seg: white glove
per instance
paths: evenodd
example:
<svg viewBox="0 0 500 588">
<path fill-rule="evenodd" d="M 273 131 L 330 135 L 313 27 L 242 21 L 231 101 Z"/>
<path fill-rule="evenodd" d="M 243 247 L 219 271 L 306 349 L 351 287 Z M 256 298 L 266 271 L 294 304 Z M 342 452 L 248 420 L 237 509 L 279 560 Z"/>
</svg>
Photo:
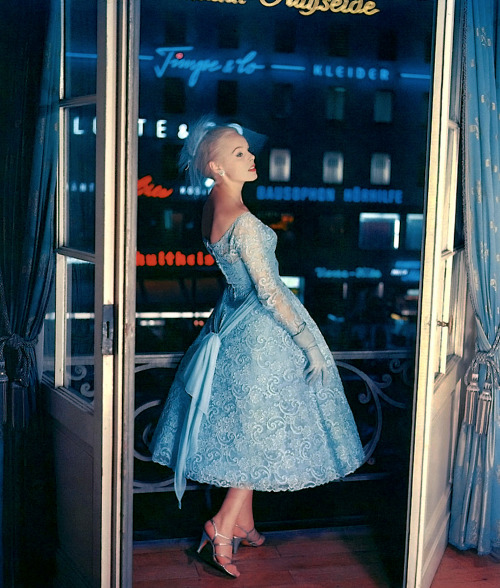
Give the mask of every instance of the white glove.
<svg viewBox="0 0 500 588">
<path fill-rule="evenodd" d="M 327 363 L 318 346 L 311 331 L 306 326 L 302 331 L 293 336 L 294 342 L 300 347 L 307 357 L 308 364 L 305 370 L 305 378 L 307 383 L 310 384 L 318 380 L 322 383 L 327 375 Z"/>
</svg>

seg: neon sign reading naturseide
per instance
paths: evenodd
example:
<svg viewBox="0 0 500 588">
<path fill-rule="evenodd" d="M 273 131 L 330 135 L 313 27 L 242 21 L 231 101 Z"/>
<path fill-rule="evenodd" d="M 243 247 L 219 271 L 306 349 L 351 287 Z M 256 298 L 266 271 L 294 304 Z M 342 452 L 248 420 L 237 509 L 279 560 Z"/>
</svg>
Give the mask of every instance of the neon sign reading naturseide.
<svg viewBox="0 0 500 588">
<path fill-rule="evenodd" d="M 239 57 L 223 60 L 211 57 L 198 58 L 192 53 L 196 49 L 192 46 L 172 46 L 170 47 L 160 47 L 155 50 L 156 54 L 162 59 L 161 63 L 153 66 L 155 76 L 160 79 L 172 71 L 184 71 L 189 73 L 188 86 L 192 88 L 196 85 L 202 74 L 232 74 L 238 76 L 249 76 L 267 69 L 266 65 L 258 62 L 258 52 L 253 50 Z M 385 68 L 355 66 L 336 62 L 329 63 L 313 63 L 310 72 L 313 76 L 341 79 L 350 79 L 376 81 L 390 81 L 390 71 Z M 298 73 L 308 73 L 306 66 L 286 63 L 274 63 L 269 65 L 270 70 L 279 70 Z"/>
<path fill-rule="evenodd" d="M 380 12 L 374 0 L 285 0 L 286 7 L 297 9 L 300 15 L 308 16 L 318 11 L 349 14 L 362 14 L 370 16 Z M 196 0 L 199 2 L 207 2 L 243 5 L 247 4 L 247 0 Z M 260 0 L 260 4 L 265 7 L 274 7 L 282 3 L 282 0 Z"/>
</svg>

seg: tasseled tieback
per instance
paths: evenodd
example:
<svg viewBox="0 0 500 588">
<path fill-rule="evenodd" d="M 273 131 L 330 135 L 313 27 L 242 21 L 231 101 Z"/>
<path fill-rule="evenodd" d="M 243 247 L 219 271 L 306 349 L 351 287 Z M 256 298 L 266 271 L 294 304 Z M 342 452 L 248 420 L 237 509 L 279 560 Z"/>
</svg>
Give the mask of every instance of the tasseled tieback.
<svg viewBox="0 0 500 588">
<path fill-rule="evenodd" d="M 14 332 L 13 334 L 0 337 L 0 378 L 2 374 L 6 379 L 5 368 L 4 349 L 8 348 L 16 352 L 17 356 L 17 360 L 15 369 L 16 377 L 21 383 L 24 386 L 28 385 L 28 381 L 30 376 L 30 370 L 32 362 L 32 353 L 37 343 L 37 339 L 31 341 L 23 338 Z"/>
<path fill-rule="evenodd" d="M 487 433 L 492 409 L 492 398 L 493 388 L 500 386 L 500 367 L 497 362 L 496 355 L 500 347 L 500 328 L 494 342 L 489 351 L 477 351 L 465 375 L 464 379 L 467 384 L 464 418 L 464 423 L 470 425 L 475 424 L 475 429 L 477 433 L 483 435 Z M 486 367 L 486 372 L 481 391 L 479 385 L 479 370 L 482 365 Z"/>
</svg>

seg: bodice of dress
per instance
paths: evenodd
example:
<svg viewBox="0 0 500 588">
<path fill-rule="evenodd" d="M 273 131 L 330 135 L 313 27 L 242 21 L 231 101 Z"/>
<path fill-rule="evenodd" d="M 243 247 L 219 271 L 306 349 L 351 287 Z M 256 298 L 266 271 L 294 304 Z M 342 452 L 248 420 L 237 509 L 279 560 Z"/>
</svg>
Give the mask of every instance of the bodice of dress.
<svg viewBox="0 0 500 588">
<path fill-rule="evenodd" d="M 205 241 L 206 247 L 213 256 L 225 277 L 233 300 L 243 299 L 254 287 L 260 301 L 271 313 L 278 322 L 288 330 L 290 334 L 294 335 L 300 331 L 304 323 L 294 304 L 294 296 L 280 278 L 277 260 L 275 254 L 277 239 L 275 232 L 260 221 L 251 212 L 246 212 L 238 217 L 222 237 L 213 244 Z"/>
</svg>

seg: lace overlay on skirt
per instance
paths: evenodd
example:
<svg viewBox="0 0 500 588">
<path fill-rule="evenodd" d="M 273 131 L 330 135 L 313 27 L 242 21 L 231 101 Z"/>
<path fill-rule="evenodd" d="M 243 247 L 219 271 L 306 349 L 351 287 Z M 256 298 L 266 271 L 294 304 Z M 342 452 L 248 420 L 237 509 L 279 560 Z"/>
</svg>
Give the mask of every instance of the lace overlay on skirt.
<svg viewBox="0 0 500 588">
<path fill-rule="evenodd" d="M 154 435 L 151 447 L 154 461 L 176 469 L 176 488 L 180 500 L 184 488 L 183 477 L 221 487 L 239 487 L 265 491 L 291 491 L 317 486 L 345 476 L 362 464 L 364 455 L 356 426 L 331 354 L 319 330 L 301 303 L 281 281 L 275 256 L 276 234 L 250 213 L 243 213 L 217 244 L 207 244 L 229 284 L 206 325 L 181 362 Z M 257 300 L 241 319 L 233 322 L 230 330 L 219 337 L 206 410 L 198 415 L 195 442 L 186 438 L 186 427 L 193 396 L 186 388 L 186 381 L 193 378 L 193 360 L 212 333 L 218 333 L 222 324 L 226 324 L 250 296 Z M 307 385 L 304 375 L 306 356 L 291 338 L 305 322 L 312 332 L 328 364 L 328 375 L 325 382 Z M 203 386 L 204 374 L 200 379 Z"/>
</svg>

